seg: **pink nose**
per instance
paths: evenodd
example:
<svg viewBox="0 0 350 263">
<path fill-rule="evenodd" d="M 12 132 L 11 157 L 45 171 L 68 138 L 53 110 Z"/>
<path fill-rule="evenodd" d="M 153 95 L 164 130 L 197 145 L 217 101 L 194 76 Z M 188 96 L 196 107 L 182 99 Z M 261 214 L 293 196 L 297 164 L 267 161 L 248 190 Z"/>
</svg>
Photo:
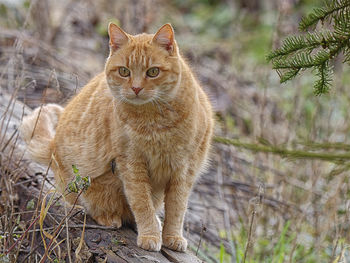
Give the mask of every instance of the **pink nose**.
<svg viewBox="0 0 350 263">
<path fill-rule="evenodd" d="M 138 87 L 132 87 L 132 89 L 137 96 L 138 94 L 138 93 L 144 88 Z"/>
</svg>

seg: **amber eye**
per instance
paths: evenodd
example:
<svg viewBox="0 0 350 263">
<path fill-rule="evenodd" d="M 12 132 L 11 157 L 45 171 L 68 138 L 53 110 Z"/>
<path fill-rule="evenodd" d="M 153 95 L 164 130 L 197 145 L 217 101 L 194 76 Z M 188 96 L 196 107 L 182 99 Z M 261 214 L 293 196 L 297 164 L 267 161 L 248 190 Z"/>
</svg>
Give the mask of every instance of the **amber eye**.
<svg viewBox="0 0 350 263">
<path fill-rule="evenodd" d="M 128 77 L 130 74 L 130 70 L 125 67 L 120 67 L 119 70 L 119 74 L 123 77 Z"/>
<path fill-rule="evenodd" d="M 151 78 L 158 76 L 159 72 L 159 68 L 157 67 L 153 67 L 149 69 L 148 69 L 146 73 L 146 75 L 149 77 L 153 77 Z"/>
</svg>

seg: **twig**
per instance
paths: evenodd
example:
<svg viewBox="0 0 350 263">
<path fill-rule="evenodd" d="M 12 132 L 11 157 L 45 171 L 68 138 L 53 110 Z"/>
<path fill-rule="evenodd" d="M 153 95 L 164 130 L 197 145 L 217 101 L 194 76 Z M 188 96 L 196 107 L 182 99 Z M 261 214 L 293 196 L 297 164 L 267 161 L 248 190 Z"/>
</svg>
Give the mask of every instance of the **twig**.
<svg viewBox="0 0 350 263">
<path fill-rule="evenodd" d="M 45 179 L 44 179 L 41 186 L 39 195 L 36 207 L 35 212 L 33 215 L 33 219 L 34 217 L 38 217 L 38 218 L 41 216 L 38 216 L 39 204 L 43 194 L 44 185 L 45 181 Z M 52 157 L 47 168 L 44 178 L 48 177 L 47 176 L 52 163 Z M 33 248 L 35 240 L 35 235 L 33 232 L 31 243 L 31 249 Z M 36 228 L 36 227 L 37 226 L 33 227 Z"/>
<path fill-rule="evenodd" d="M 80 240 L 79 244 L 75 252 L 76 259 L 82 260 L 81 259 L 81 258 L 79 254 L 83 245 L 85 232 L 86 222 L 86 212 L 84 215 L 84 220 L 83 227 Z"/>
<path fill-rule="evenodd" d="M 41 260 L 38 262 L 41 263 L 45 262 L 46 258 L 48 257 L 48 253 L 50 249 L 53 242 L 55 235 L 56 237 L 58 233 L 69 214 L 72 212 L 75 207 L 80 196 L 83 192 L 81 189 L 77 196 L 70 210 L 66 216 L 62 219 L 60 223 L 57 227 L 53 234 L 47 247 L 45 251 L 45 253 Z"/>
<path fill-rule="evenodd" d="M 253 211 L 252 211 L 250 223 L 248 235 L 248 238 L 246 246 L 244 253 L 243 263 L 245 263 L 247 257 L 248 251 L 251 245 L 251 239 L 253 230 L 253 226 L 255 218 L 257 212 L 257 208 L 261 203 L 263 189 L 260 185 L 259 189 L 259 193 L 257 197 L 258 199 L 255 203 L 253 207 Z"/>
<path fill-rule="evenodd" d="M 34 220 L 26 230 L 16 242 L 12 244 L 12 246 L 4 253 L 6 254 L 10 253 L 12 250 L 18 243 L 19 242 L 25 237 L 26 233 L 28 233 L 29 229 L 36 223 L 39 218 L 39 216 L 34 219 Z"/>
<path fill-rule="evenodd" d="M 201 233 L 200 231 L 200 237 L 197 248 L 196 253 L 196 257 L 198 254 L 198 253 L 201 243 L 203 235 L 203 232 L 207 230 L 206 229 L 202 221 Z"/>
<path fill-rule="evenodd" d="M 67 239 L 66 243 L 68 255 L 69 263 L 72 263 L 71 252 L 70 244 L 69 233 L 69 227 L 68 218 L 67 216 L 65 220 L 66 224 L 65 223 L 66 227 L 66 241 Z M 64 206 L 65 215 L 67 215 L 67 209 L 66 202 Z"/>
</svg>

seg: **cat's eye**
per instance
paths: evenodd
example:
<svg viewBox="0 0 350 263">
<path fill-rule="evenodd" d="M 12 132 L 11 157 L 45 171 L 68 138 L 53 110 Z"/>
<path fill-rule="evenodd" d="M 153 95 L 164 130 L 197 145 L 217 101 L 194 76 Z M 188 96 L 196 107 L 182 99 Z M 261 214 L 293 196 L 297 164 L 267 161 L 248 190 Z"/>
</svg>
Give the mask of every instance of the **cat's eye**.
<svg viewBox="0 0 350 263">
<path fill-rule="evenodd" d="M 147 76 L 150 77 L 154 78 L 154 77 L 158 76 L 159 72 L 159 68 L 157 67 L 153 67 L 149 69 L 148 69 L 146 73 Z"/>
<path fill-rule="evenodd" d="M 119 74 L 123 77 L 128 77 L 130 74 L 130 70 L 125 67 L 120 67 L 119 70 Z"/>
</svg>

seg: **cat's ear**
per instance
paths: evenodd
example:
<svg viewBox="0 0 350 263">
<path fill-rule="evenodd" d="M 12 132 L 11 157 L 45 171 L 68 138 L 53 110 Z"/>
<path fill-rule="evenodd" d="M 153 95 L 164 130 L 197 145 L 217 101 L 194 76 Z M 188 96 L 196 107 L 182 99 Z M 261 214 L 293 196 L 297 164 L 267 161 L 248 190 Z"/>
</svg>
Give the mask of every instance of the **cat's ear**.
<svg viewBox="0 0 350 263">
<path fill-rule="evenodd" d="M 167 23 L 160 28 L 154 36 L 152 41 L 157 44 L 164 48 L 171 54 L 173 54 L 175 48 L 174 31 L 171 25 L 172 24 Z"/>
<path fill-rule="evenodd" d="M 120 48 L 120 47 L 128 42 L 129 38 L 127 35 L 120 27 L 113 23 L 109 23 L 108 30 L 109 37 L 110 39 L 109 43 L 112 50 L 116 50 Z"/>
</svg>

